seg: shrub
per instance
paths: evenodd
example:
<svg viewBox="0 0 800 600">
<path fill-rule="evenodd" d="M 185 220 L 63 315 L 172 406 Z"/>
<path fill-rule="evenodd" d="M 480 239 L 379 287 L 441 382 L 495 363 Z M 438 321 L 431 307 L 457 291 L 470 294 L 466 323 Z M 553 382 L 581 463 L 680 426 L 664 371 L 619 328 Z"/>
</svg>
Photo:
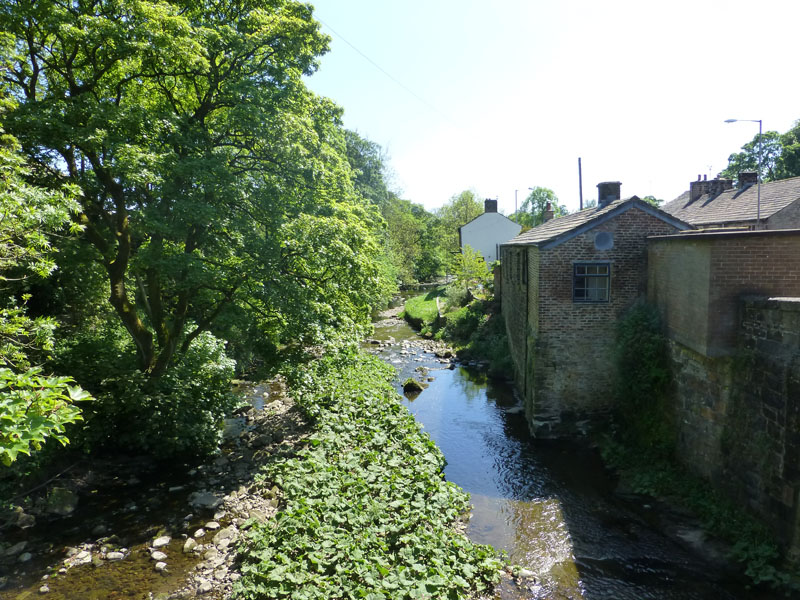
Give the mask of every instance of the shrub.
<svg viewBox="0 0 800 600">
<path fill-rule="evenodd" d="M 202 455 L 213 452 L 218 445 L 223 417 L 232 410 L 236 402 L 230 386 L 236 362 L 226 357 L 223 342 L 207 332 L 200 334 L 192 343 L 186 354 L 159 378 L 150 377 L 135 368 L 135 357 L 124 334 L 111 324 L 101 331 L 81 332 L 62 346 L 61 362 L 97 399 L 84 410 L 85 423 L 77 438 L 89 449 L 111 449 L 145 453 L 161 458 Z"/>
</svg>

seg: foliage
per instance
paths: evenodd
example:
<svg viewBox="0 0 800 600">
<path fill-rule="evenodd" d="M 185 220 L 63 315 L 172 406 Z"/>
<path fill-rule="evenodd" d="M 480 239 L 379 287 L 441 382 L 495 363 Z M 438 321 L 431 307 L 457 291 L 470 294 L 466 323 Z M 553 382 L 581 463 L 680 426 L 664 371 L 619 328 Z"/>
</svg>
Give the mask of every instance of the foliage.
<svg viewBox="0 0 800 600">
<path fill-rule="evenodd" d="M 623 433 L 635 444 L 641 445 L 644 449 L 658 453 L 670 453 L 675 444 L 674 421 L 668 396 L 670 381 L 669 357 L 666 337 L 663 333 L 660 316 L 656 308 L 643 302 L 632 306 L 618 321 L 615 345 L 615 395 L 618 401 L 620 419 L 623 424 Z"/>
<path fill-rule="evenodd" d="M 480 289 L 485 289 L 489 284 L 491 280 L 491 275 L 488 267 L 479 251 L 474 250 L 471 246 L 467 245 L 462 248 L 462 252 L 454 264 L 455 284 L 461 287 L 469 293 L 473 290 Z"/>
<path fill-rule="evenodd" d="M 62 229 L 75 205 L 70 189 L 49 192 L 26 182 L 32 173 L 20 155 L 16 140 L 0 131 L 0 289 L 8 298 L 0 310 L 0 461 L 8 467 L 20 453 L 30 455 L 31 450 L 39 450 L 47 438 L 57 439 L 62 445 L 68 442 L 65 426 L 81 419 L 80 410 L 73 403 L 90 398 L 70 377 L 50 377 L 43 375 L 41 369 L 31 365 L 44 359 L 46 353 L 52 349 L 55 319 L 28 316 L 25 304 L 32 297 L 27 293 L 19 293 L 30 276 L 46 277 L 55 269 L 49 236 Z"/>
<path fill-rule="evenodd" d="M 15 133 L 43 181 L 55 187 L 65 176 L 80 188 L 81 221 L 95 261 L 102 267 L 111 307 L 134 344 L 139 369 L 156 378 L 182 360 L 196 338 L 236 311 L 248 313 L 267 335 L 320 344 L 339 335 L 358 335 L 369 323 L 370 303 L 387 290 L 375 260 L 380 249 L 374 239 L 381 217 L 354 194 L 337 107 L 305 89 L 302 77 L 313 72 L 328 43 L 308 5 L 292 0 L 245 0 L 241 2 L 187 3 L 174 0 L 96 0 L 68 4 L 54 0 L 21 0 L 0 12 L 4 84 L 20 103 L 7 113 L 6 126 Z"/>
<path fill-rule="evenodd" d="M 658 208 L 664 202 L 663 199 L 659 199 L 652 195 L 647 195 L 643 197 L 642 196 L 641 200 Z"/>
<path fill-rule="evenodd" d="M 465 360 L 473 360 L 488 361 L 489 365 L 488 374 L 493 377 L 509 377 L 513 372 L 504 319 L 499 312 L 499 306 L 492 300 L 475 299 L 465 306 L 446 314 L 444 327 L 436 333 L 437 338 L 446 340 L 456 348 L 458 356 Z"/>
<path fill-rule="evenodd" d="M 56 366 L 79 377 L 86 388 L 92 392 L 96 400 L 84 410 L 85 424 L 78 436 L 79 443 L 92 450 L 121 451 L 146 454 L 160 459 L 193 457 L 210 454 L 217 449 L 223 419 L 236 406 L 237 400 L 231 391 L 230 383 L 234 373 L 235 363 L 226 356 L 223 342 L 207 332 L 198 335 L 180 361 L 159 378 L 152 378 L 135 368 L 134 350 L 129 338 L 115 321 L 108 321 L 91 330 L 83 329 L 62 340 L 58 348 Z"/>
<path fill-rule="evenodd" d="M 472 190 L 466 190 L 451 197 L 447 203 L 435 212 L 439 220 L 439 229 L 440 243 L 448 262 L 448 268 L 452 269 L 455 262 L 459 260 L 460 248 L 458 229 L 484 212 L 483 200 Z"/>
<path fill-rule="evenodd" d="M 784 134 L 774 131 L 763 132 L 761 141 L 757 133 L 752 140 L 743 145 L 740 152 L 731 154 L 728 159 L 728 165 L 718 176 L 736 180 L 740 171 L 748 171 L 759 172 L 759 152 L 761 157 L 761 164 L 760 177 L 762 182 L 767 182 L 800 176 L 800 121 L 797 121 L 791 129 Z"/>
<path fill-rule="evenodd" d="M 608 436 L 601 444 L 603 458 L 607 465 L 617 470 L 630 488 L 638 493 L 666 499 L 671 503 L 680 505 L 698 516 L 706 530 L 730 544 L 730 557 L 744 566 L 745 574 L 755 583 L 776 589 L 789 587 L 790 575 L 779 568 L 780 554 L 770 531 L 759 521 L 747 513 L 742 506 L 732 502 L 716 491 L 704 480 L 687 472 L 668 457 L 658 456 Z"/>
<path fill-rule="evenodd" d="M 781 137 L 777 131 L 768 131 L 763 133 L 763 138 L 761 142 L 761 169 L 760 173 L 761 181 L 767 182 L 782 178 L 779 174 L 780 170 L 779 163 L 782 150 Z M 728 159 L 728 166 L 718 175 L 736 180 L 739 172 L 746 171 L 759 172 L 759 138 L 757 134 L 753 139 L 742 146 L 742 152 L 731 154 Z"/>
<path fill-rule="evenodd" d="M 520 207 L 519 211 L 511 216 L 511 219 L 526 228 L 531 228 L 540 225 L 545 222 L 545 214 L 549 203 L 554 218 L 566 215 L 568 212 L 565 206 L 559 204 L 556 194 L 551 190 L 547 188 L 537 186 L 531 190 L 530 194 L 525 199 Z"/>
<path fill-rule="evenodd" d="M 315 421 L 315 429 L 298 455 L 284 458 L 269 467 L 264 477 L 277 482 L 285 495 L 286 507 L 271 523 L 256 523 L 246 543 L 240 549 L 243 576 L 235 585 L 234 597 L 246 599 L 271 598 L 315 599 L 344 598 L 394 599 L 429 598 L 459 598 L 485 590 L 497 580 L 498 563 L 491 548 L 473 543 L 452 528 L 469 507 L 468 495 L 443 477 L 444 457 L 401 404 L 390 383 L 394 373 L 377 358 L 362 355 L 331 356 L 290 372 L 290 385 L 301 408 Z"/>
<path fill-rule="evenodd" d="M 90 399 L 90 395 L 79 387 L 72 385 L 74 381 L 67 377 L 48 377 L 41 374 L 41 369 L 34 368 L 22 373 L 17 373 L 7 368 L 0 368 L 0 460 L 6 467 L 16 460 L 18 453 L 30 455 L 31 450 L 40 450 L 47 438 L 58 440 L 63 446 L 68 443 L 65 426 L 81 419 L 81 412 L 74 403 L 84 400 Z"/>
</svg>

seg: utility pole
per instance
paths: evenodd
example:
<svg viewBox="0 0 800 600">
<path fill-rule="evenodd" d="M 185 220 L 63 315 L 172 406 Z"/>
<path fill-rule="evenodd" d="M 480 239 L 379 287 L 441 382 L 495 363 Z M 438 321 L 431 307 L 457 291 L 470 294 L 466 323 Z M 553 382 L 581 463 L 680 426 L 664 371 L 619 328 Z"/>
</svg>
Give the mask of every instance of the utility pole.
<svg viewBox="0 0 800 600">
<path fill-rule="evenodd" d="M 583 210 L 583 204 L 582 183 L 582 172 L 581 157 L 578 157 L 579 184 L 579 210 Z"/>
<path fill-rule="evenodd" d="M 514 213 L 516 214 L 518 210 L 518 189 L 515 189 L 515 209 Z"/>
</svg>

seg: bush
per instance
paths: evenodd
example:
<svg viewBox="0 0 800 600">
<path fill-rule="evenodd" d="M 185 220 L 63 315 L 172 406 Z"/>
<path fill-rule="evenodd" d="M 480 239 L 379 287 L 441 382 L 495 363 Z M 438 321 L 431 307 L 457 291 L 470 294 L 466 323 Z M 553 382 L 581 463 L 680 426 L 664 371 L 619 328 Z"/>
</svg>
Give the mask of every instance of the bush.
<svg viewBox="0 0 800 600">
<path fill-rule="evenodd" d="M 159 378 L 150 377 L 135 368 L 135 357 L 123 332 L 110 324 L 104 331 L 82 332 L 61 347 L 61 366 L 74 373 L 79 382 L 95 396 L 96 400 L 84 410 L 85 423 L 77 438 L 88 449 L 110 449 L 149 454 L 161 458 L 204 455 L 215 451 L 219 441 L 222 420 L 235 406 L 236 400 L 230 385 L 236 363 L 225 355 L 223 342 L 206 331 L 194 340 L 186 354 Z"/>
</svg>

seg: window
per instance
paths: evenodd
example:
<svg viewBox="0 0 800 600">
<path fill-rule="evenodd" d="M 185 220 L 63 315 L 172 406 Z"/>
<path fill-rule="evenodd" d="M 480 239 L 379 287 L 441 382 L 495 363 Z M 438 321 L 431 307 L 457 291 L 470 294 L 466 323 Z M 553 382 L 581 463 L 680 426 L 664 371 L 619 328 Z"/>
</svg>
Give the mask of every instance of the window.
<svg viewBox="0 0 800 600">
<path fill-rule="evenodd" d="M 608 302 L 610 289 L 610 263 L 583 263 L 585 264 L 574 264 L 573 287 L 573 301 L 587 303 Z"/>
</svg>

